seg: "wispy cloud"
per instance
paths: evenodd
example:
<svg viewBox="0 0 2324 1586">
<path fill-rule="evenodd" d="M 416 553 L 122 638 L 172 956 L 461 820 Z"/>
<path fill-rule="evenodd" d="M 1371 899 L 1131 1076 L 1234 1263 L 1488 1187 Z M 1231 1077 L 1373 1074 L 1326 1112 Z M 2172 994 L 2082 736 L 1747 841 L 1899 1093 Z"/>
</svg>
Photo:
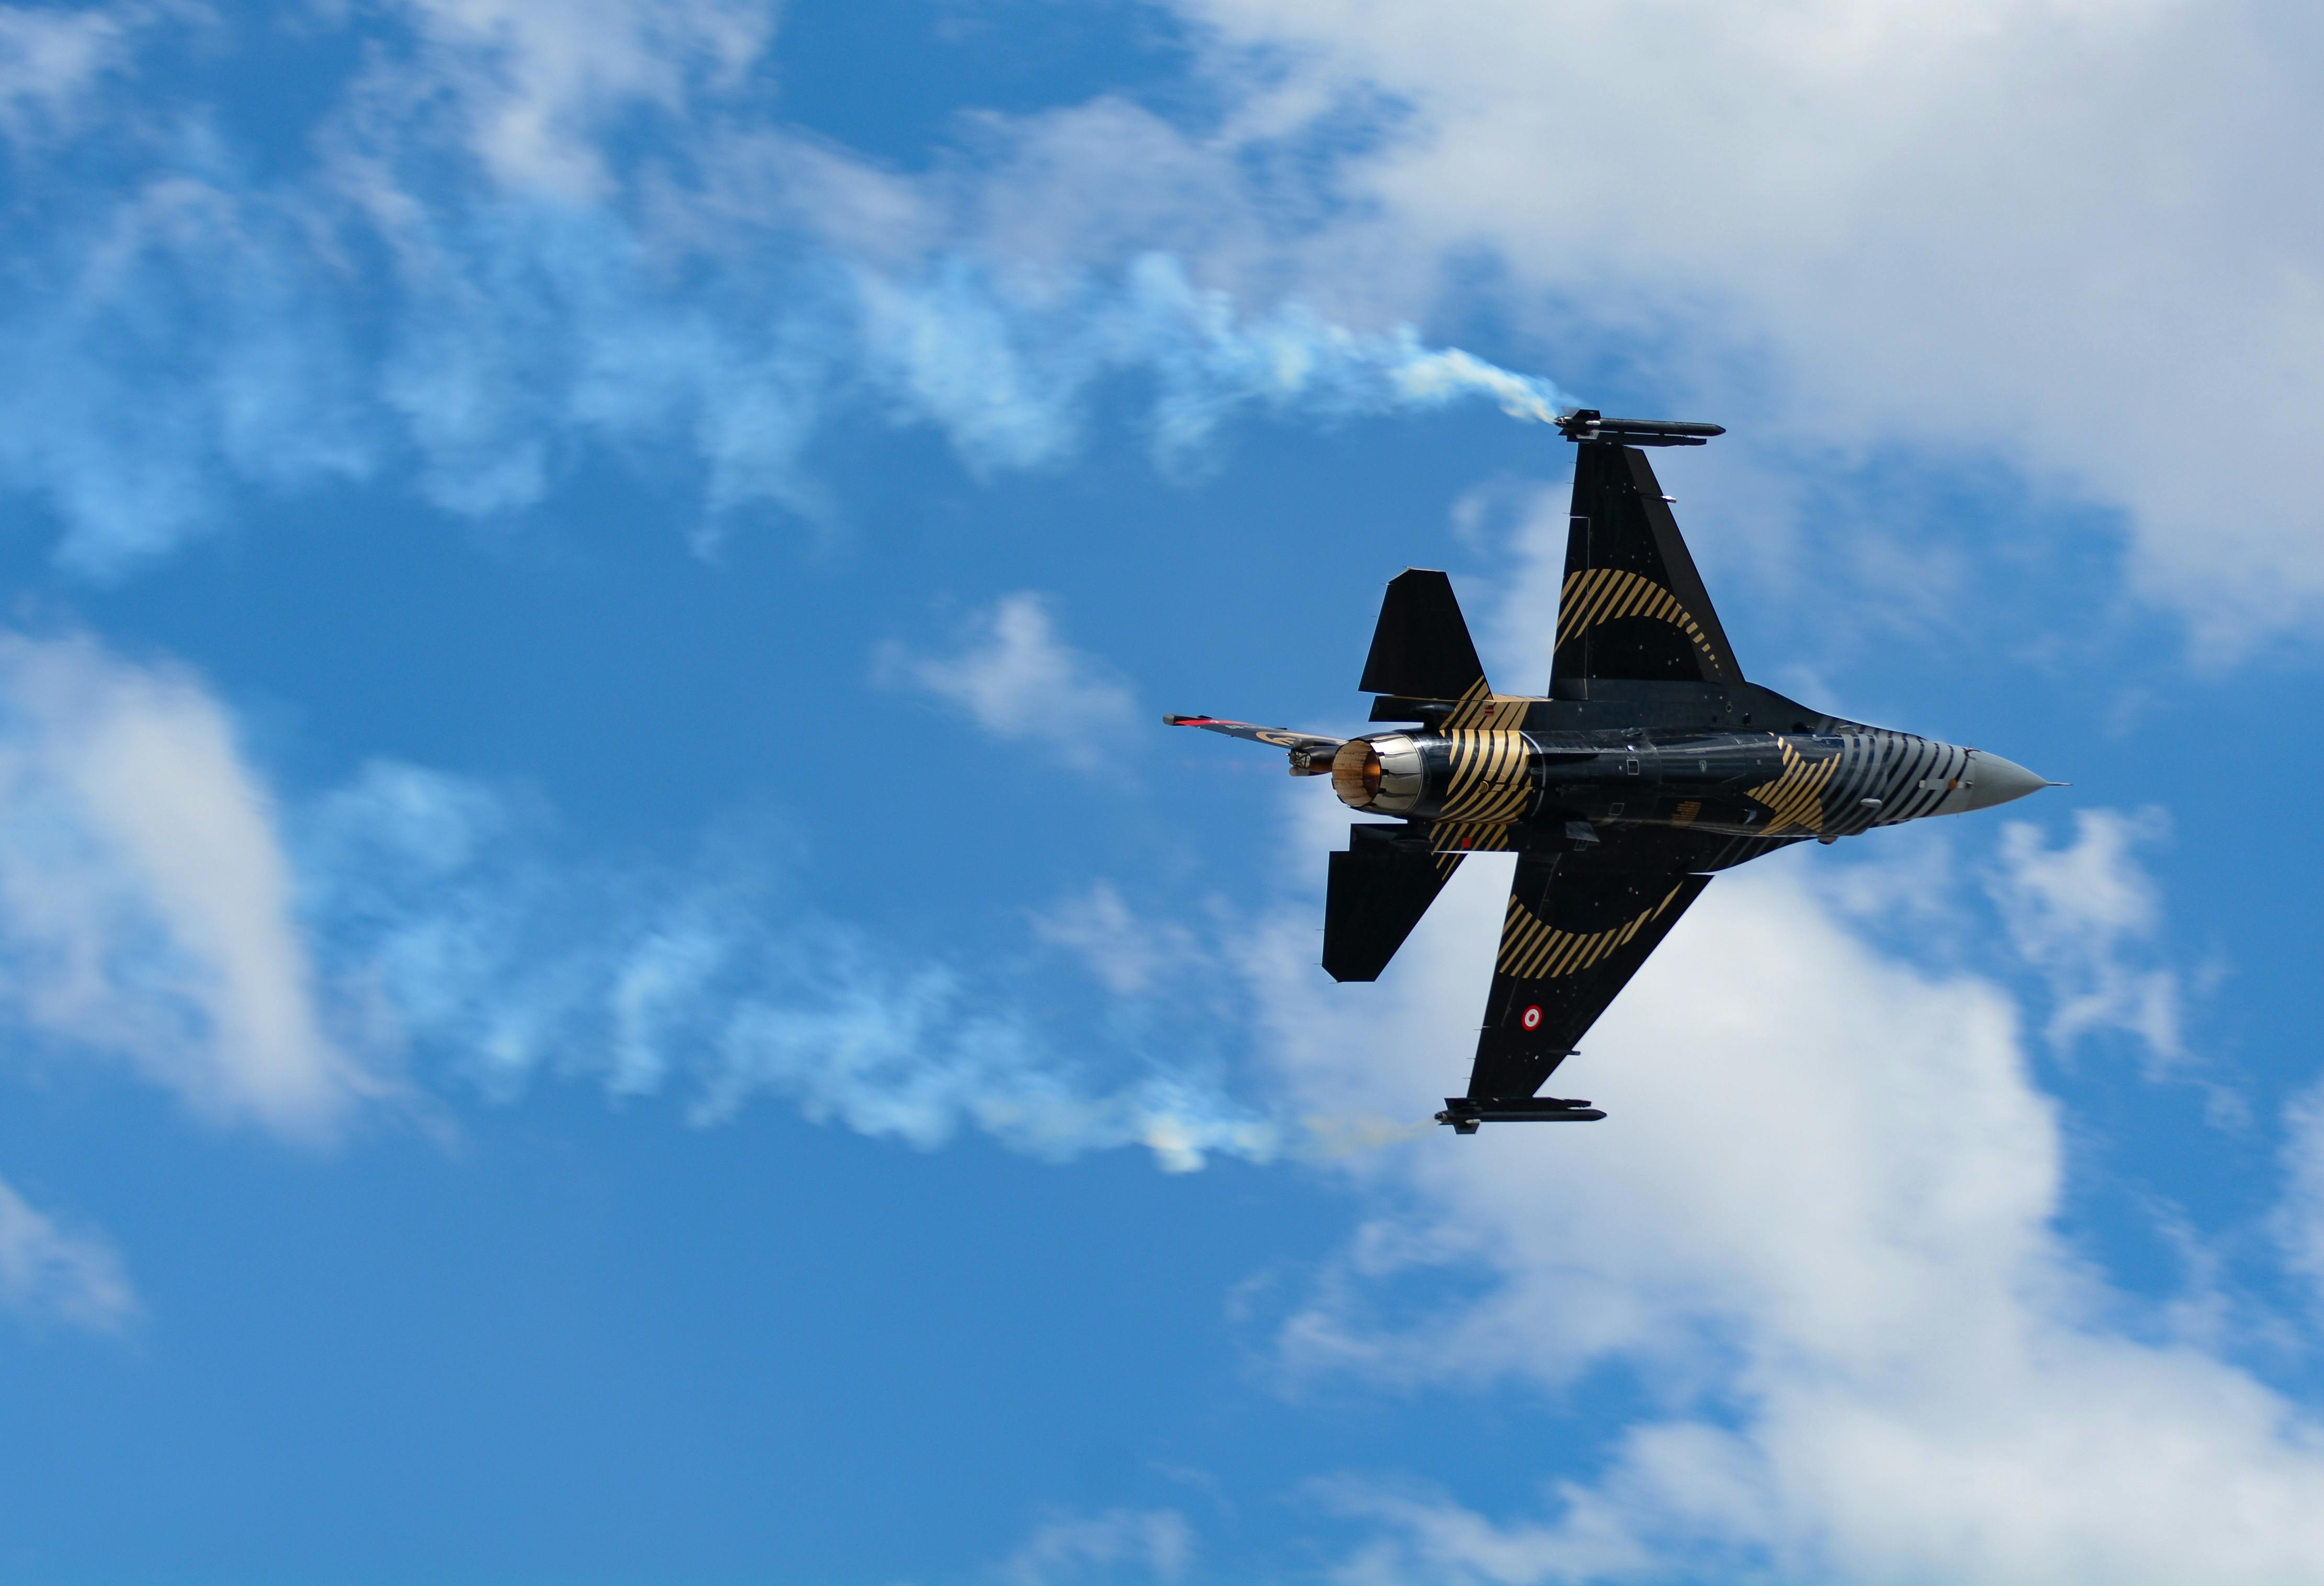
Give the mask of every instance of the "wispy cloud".
<svg viewBox="0 0 2324 1586">
<path fill-rule="evenodd" d="M 1559 1482 L 1538 1508 L 1365 1480 L 1335 1489 L 1335 1499 L 1375 1527 L 1346 1567 L 1355 1579 L 1545 1582 L 1628 1574 L 1651 1578 L 2265 1581 L 2297 1578 L 2324 1543 L 2324 1445 L 2316 1421 L 2231 1359 L 2189 1341 L 2153 1342 L 2164 1319 L 2108 1289 L 2057 1231 L 2067 1161 L 2056 1103 L 2032 1083 L 2015 1004 L 2000 984 L 1870 948 L 1802 876 L 1813 854 L 1772 860 L 1716 881 L 1562 1072 L 1559 1083 L 1609 1108 L 1614 1121 L 1545 1141 L 1517 1131 L 1348 1159 L 1350 1181 L 1374 1191 L 1377 1213 L 1280 1335 L 1286 1360 L 1302 1370 L 1461 1392 L 1561 1389 L 1608 1368 L 1653 1379 L 1660 1403 L 1622 1429 L 1595 1476 Z M 1483 994 L 1477 948 L 1498 928 L 1501 878 L 1464 869 L 1401 954 L 1398 976 L 1358 997 L 1320 993 L 1305 972 L 1304 916 L 1259 945 L 1249 962 L 1267 1000 L 1268 1043 L 1299 1095 L 1360 1101 L 1410 1089 L 1413 1052 L 1434 1050 Z"/>
<path fill-rule="evenodd" d="M 2141 1040 L 2158 1062 L 2184 1056 L 2181 1022 L 2181 985 L 2178 973 L 2152 962 L 2162 920 L 2159 890 L 2136 853 L 2163 840 L 2168 832 L 2162 811 L 2124 812 L 2098 809 L 2076 812 L 2073 842 L 2052 849 L 2041 827 L 2020 821 L 2004 825 L 1997 864 L 1987 884 L 2019 954 L 2052 982 L 2055 1004 L 2046 1033 L 2061 1047 L 2097 1029 L 2122 1030 Z"/>
<path fill-rule="evenodd" d="M 777 10 L 763 0 L 691 0 L 677 5 L 625 0 L 561 0 L 552 6 L 528 0 L 408 0 L 396 7 L 414 34 L 409 53 L 377 59 L 351 91 L 373 123 L 423 116 L 449 121 L 454 134 L 500 186 L 581 201 L 605 196 L 610 180 L 600 134 L 607 124 L 646 107 L 683 122 L 698 98 L 733 90 L 774 38 Z"/>
<path fill-rule="evenodd" d="M 1006 595 L 962 626 L 956 649 L 926 655 L 892 642 L 879 652 L 874 673 L 882 682 L 916 688 L 961 709 L 987 732 L 1004 740 L 1037 742 L 1060 760 L 1084 770 L 1098 770 L 1122 747 L 1136 718 L 1135 700 L 1127 678 L 1102 659 L 1070 646 L 1059 637 L 1048 600 L 1036 593 L 1021 592 Z"/>
<path fill-rule="evenodd" d="M 587 456 L 612 456 L 666 475 L 676 457 L 694 473 L 706 546 L 742 512 L 825 518 L 834 507 L 812 461 L 813 442 L 836 422 L 931 429 L 977 473 L 1056 467 L 1078 455 L 1103 401 L 1138 410 L 1157 466 L 1173 475 L 1201 467 L 1225 423 L 1250 414 L 1313 424 L 1479 400 L 1538 421 L 1561 401 L 1554 385 L 1421 340 L 1410 327 L 1346 328 L 1288 296 L 1254 307 L 1200 283 L 1181 259 L 1151 250 L 1093 262 L 1016 256 L 957 216 L 946 185 L 888 177 L 721 100 L 764 49 L 764 13 L 738 5 L 665 7 L 594 0 L 589 20 L 500 0 L 435 0 L 407 12 L 410 41 L 353 79 L 316 130 L 316 163 L 263 181 L 202 115 L 27 168 L 9 240 L 0 355 L 0 487 L 43 501 L 60 521 L 67 564 L 112 575 L 220 525 L 240 493 L 295 493 L 340 480 L 392 479 L 446 512 L 479 516 L 521 512 L 547 499 Z M 721 106 L 688 149 L 692 181 L 668 169 L 609 175 L 624 116 L 650 113 L 689 124 Z"/>
<path fill-rule="evenodd" d="M 0 1183 L 0 1305 L 36 1322 L 54 1321 L 96 1332 L 117 1332 L 135 1317 L 140 1307 L 121 1260 L 108 1242 L 91 1231 L 69 1228 L 29 1203 L 9 1185 Z"/>
<path fill-rule="evenodd" d="M 691 865 L 577 861 L 544 846 L 545 811 L 484 785 L 408 766 L 375 764 L 353 784 L 284 813 L 241 752 L 231 715 L 189 671 L 123 659 L 88 639 L 0 633 L 0 1018 L 49 1059 L 114 1061 L 180 1096 L 199 1114 L 317 1143 L 343 1132 L 362 1106 L 403 1093 L 383 1077 L 406 1064 L 509 1098 L 546 1079 L 588 1078 L 617 1096 L 682 1094 L 696 1121 L 716 1121 L 761 1095 L 867 1134 L 934 1147 L 969 1129 L 1042 1157 L 1142 1145 L 1168 1170 L 1194 1170 L 1216 1153 L 1268 1160 L 1286 1149 L 1285 1129 L 1199 1065 L 1074 1034 L 1063 1042 L 1009 1002 L 1002 955 L 919 961 L 799 903 L 747 836 L 716 842 Z"/>
<path fill-rule="evenodd" d="M 22 150 L 74 132 L 85 119 L 90 101 L 106 76 L 130 67 L 132 36 L 152 17 L 155 8 L 135 5 L 74 11 L 0 5 L 0 133 Z"/>
<path fill-rule="evenodd" d="M 2269 1226 L 2292 1268 L 2312 1286 L 2319 1301 L 2324 1301 L 2324 1082 L 2318 1082 L 2294 1097 L 2284 1111 L 2285 1136 L 2281 1156 L 2285 1176 L 2285 1188 L 2269 1219 Z"/>
<path fill-rule="evenodd" d="M 594 1078 L 617 1094 L 682 1093 L 697 1122 L 715 1122 L 761 1095 L 793 1104 L 809 1118 L 927 1148 L 973 1130 L 1035 1155 L 1061 1157 L 1123 1146 L 1145 1146 L 1167 1170 L 1193 1170 L 1215 1153 L 1267 1160 L 1285 1148 L 1281 1127 L 1195 1067 L 1105 1049 L 1082 1035 L 1068 1051 L 1010 1004 L 991 963 L 908 962 L 861 930 L 804 908 L 742 842 L 715 848 L 698 865 L 622 867 L 561 862 L 539 847 L 521 813 L 485 787 L 409 766 L 381 764 L 311 811 L 302 850 L 316 927 L 337 972 L 367 982 L 408 1045 L 430 1065 L 447 1065 L 490 1094 L 511 1098 L 545 1078 Z"/>
<path fill-rule="evenodd" d="M 1066 1586 L 1076 1581 L 1146 1580 L 1168 1584 L 1185 1578 L 1194 1554 L 1193 1529 L 1178 1511 L 1113 1508 L 1093 1516 L 1057 1517 L 1043 1522 L 993 1574 L 1007 1586 Z"/>
<path fill-rule="evenodd" d="M 1194 932 L 1175 921 L 1141 918 L 1132 912 L 1113 883 L 1101 877 L 1080 895 L 1065 898 L 1031 916 L 1035 934 L 1040 940 L 1080 954 L 1098 980 L 1119 997 L 1146 993 L 1167 977 L 1206 964 L 1207 958 Z"/>
<path fill-rule="evenodd" d="M 359 1100 L 382 1088 L 327 1031 L 305 944 L 293 912 L 294 878 L 277 834 L 268 789 L 243 761 L 230 718 L 196 678 L 173 668 L 129 662 L 81 636 L 43 640 L 0 632 L 0 1006 L 51 1048 L 124 1061 L 208 1116 L 254 1122 L 300 1140 L 328 1137 Z"/>
</svg>

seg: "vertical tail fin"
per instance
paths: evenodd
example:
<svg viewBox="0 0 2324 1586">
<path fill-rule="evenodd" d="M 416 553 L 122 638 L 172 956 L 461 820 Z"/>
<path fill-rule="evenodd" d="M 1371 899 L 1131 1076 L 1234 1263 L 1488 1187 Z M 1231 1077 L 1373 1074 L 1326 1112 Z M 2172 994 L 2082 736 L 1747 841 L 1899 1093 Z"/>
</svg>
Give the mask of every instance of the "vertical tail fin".
<svg viewBox="0 0 2324 1586">
<path fill-rule="evenodd" d="M 1609 441 L 1578 446 L 1564 582 L 1557 628 L 1551 693 L 1558 698 L 1587 697 L 1587 682 L 1599 678 L 1739 682 L 1744 679 L 1690 554 L 1644 452 Z"/>
</svg>

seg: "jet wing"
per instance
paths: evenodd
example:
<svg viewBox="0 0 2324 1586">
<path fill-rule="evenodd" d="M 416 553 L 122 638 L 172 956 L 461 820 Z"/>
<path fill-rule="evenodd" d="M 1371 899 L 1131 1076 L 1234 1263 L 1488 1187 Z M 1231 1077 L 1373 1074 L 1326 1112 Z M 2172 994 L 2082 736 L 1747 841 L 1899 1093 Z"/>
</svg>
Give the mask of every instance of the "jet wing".
<svg viewBox="0 0 2324 1586">
<path fill-rule="evenodd" d="M 1507 909 L 1494 978 L 1468 1092 L 1471 1101 L 1511 1102 L 1532 1097 L 1639 968 L 1711 878 L 1686 872 L 1560 869 L 1562 856 L 1540 857 L 1520 856 Z"/>
</svg>

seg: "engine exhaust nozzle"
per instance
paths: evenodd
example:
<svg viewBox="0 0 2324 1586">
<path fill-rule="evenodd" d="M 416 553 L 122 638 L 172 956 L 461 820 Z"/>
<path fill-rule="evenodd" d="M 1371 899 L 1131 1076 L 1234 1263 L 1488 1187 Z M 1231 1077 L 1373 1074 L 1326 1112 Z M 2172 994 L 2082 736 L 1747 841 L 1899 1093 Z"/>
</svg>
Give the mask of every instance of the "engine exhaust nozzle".
<svg viewBox="0 0 2324 1586">
<path fill-rule="evenodd" d="M 1419 747 L 1408 735 L 1398 733 L 1370 739 L 1353 739 L 1342 745 L 1333 760 L 1331 772 L 1335 794 L 1344 804 L 1357 809 L 1393 815 L 1409 810 L 1418 802 L 1425 785 L 1425 768 Z"/>
</svg>

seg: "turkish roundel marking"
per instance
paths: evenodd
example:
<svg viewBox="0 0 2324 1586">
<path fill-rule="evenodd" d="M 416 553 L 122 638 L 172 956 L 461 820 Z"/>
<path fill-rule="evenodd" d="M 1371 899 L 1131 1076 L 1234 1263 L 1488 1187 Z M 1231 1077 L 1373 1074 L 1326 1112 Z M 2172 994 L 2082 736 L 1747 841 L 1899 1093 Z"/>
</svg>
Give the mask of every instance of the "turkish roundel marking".
<svg viewBox="0 0 2324 1586">
<path fill-rule="evenodd" d="M 1521 1025 L 1527 1032 L 1538 1029 L 1543 1019 L 1542 1010 L 1537 1006 L 1527 1006 L 1521 1016 Z"/>
</svg>

